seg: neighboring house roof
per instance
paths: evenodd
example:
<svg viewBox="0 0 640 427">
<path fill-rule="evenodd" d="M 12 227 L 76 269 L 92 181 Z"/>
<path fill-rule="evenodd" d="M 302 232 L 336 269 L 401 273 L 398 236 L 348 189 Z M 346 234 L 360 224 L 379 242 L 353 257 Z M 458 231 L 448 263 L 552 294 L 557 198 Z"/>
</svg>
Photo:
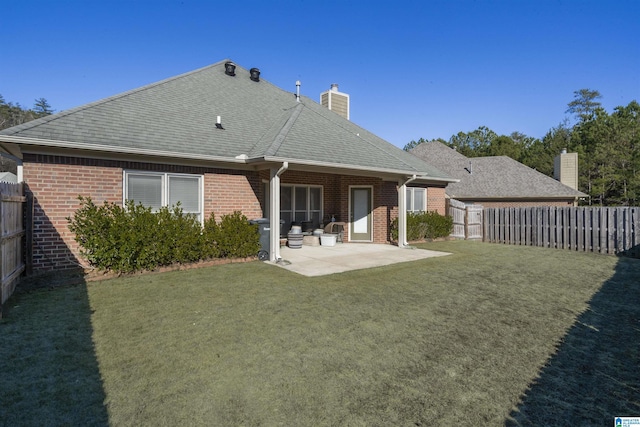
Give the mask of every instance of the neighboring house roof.
<svg viewBox="0 0 640 427">
<path fill-rule="evenodd" d="M 456 183 L 449 184 L 446 188 L 446 194 L 452 198 L 469 199 L 553 199 L 586 197 L 587 195 L 563 184 L 558 181 L 506 156 L 499 156 L 468 158 L 455 150 L 437 141 L 418 144 L 410 152 L 460 181 Z"/>
<path fill-rule="evenodd" d="M 234 77 L 226 75 L 224 61 L 108 98 L 0 131 L 0 141 L 17 143 L 23 147 L 42 146 L 207 161 L 239 164 L 254 164 L 287 161 L 296 165 L 366 171 L 372 173 L 411 175 L 416 174 L 419 178 L 448 182 L 454 181 L 442 172 L 304 96 L 297 103 L 295 93 L 285 91 L 262 79 L 258 82 L 250 81 L 248 70 L 238 66 Z M 216 128 L 217 115 L 221 117 L 222 130 Z"/>
<path fill-rule="evenodd" d="M 0 172 L 0 182 L 17 183 L 17 176 L 14 174 L 10 172 Z"/>
</svg>

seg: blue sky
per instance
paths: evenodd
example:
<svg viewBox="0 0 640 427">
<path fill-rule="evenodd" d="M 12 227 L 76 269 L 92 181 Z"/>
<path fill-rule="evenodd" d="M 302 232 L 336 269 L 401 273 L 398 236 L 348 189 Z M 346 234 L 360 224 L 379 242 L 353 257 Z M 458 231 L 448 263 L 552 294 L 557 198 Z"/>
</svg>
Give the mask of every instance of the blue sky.
<svg viewBox="0 0 640 427">
<path fill-rule="evenodd" d="M 226 57 L 247 68 L 259 67 L 263 79 L 294 93 L 296 80 L 302 81 L 301 92 L 315 100 L 334 83 L 351 98 L 351 120 L 401 148 L 412 139 L 448 138 L 453 134 L 486 126 L 501 135 L 516 131 L 538 138 L 567 118 L 566 109 L 575 91 L 585 87 L 600 91 L 602 104 L 610 113 L 614 107 L 640 99 L 640 0 L 589 1 L 581 0 L 489 1 L 485 0 L 419 1 L 232 1 L 171 0 L 3 1 L 0 34 L 3 46 L 0 56 L 0 94 L 7 100 L 30 108 L 36 98 L 45 97 L 58 112 L 218 62 Z"/>
</svg>

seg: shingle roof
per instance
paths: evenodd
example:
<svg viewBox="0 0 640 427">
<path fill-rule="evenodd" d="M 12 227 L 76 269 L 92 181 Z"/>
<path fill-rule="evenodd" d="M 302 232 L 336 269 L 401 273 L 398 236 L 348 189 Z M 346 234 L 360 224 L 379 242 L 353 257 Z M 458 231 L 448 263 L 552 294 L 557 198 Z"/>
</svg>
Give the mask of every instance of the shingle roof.
<svg viewBox="0 0 640 427">
<path fill-rule="evenodd" d="M 410 152 L 460 181 L 447 185 L 446 192 L 451 198 L 481 198 L 485 199 L 502 198 L 563 198 L 586 197 L 587 195 L 571 188 L 557 181 L 506 156 L 468 158 L 455 150 L 437 141 L 420 144 L 413 148 Z"/>
<path fill-rule="evenodd" d="M 237 65 L 235 77 L 225 75 L 224 60 L 215 64 L 108 98 L 0 131 L 0 141 L 116 152 L 171 156 L 235 162 L 265 160 L 311 163 L 334 167 L 419 175 L 438 180 L 452 181 L 447 175 L 304 96 L 297 102 L 294 94 L 283 90 L 261 78 L 259 82 L 250 81 L 248 70 Z M 215 128 L 217 116 L 221 117 L 223 131 Z M 240 155 L 246 155 L 246 160 L 237 160 Z"/>
</svg>

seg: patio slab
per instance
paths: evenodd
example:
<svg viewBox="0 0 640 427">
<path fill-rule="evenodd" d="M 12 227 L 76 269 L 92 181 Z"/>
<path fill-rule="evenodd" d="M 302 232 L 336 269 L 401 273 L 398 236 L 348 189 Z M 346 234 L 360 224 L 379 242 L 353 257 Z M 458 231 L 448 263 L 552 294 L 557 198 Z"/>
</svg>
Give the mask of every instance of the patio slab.
<svg viewBox="0 0 640 427">
<path fill-rule="evenodd" d="M 274 264 L 280 267 L 306 276 L 319 276 L 404 262 L 449 255 L 449 253 L 413 248 L 400 248 L 392 245 L 364 243 L 339 243 L 334 246 L 303 246 L 298 249 L 283 247 L 279 250 L 283 261 Z"/>
</svg>

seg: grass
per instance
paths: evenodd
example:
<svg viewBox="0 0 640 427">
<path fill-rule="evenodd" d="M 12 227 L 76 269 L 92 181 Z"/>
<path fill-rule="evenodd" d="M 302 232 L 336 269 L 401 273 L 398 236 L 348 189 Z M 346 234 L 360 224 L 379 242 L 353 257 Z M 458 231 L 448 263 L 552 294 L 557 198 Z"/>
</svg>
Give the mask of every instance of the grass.
<svg viewBox="0 0 640 427">
<path fill-rule="evenodd" d="M 0 424 L 9 425 L 350 425 L 477 425 L 500 426 L 539 425 L 607 425 L 618 415 L 640 415 L 640 261 L 567 251 L 456 241 L 422 244 L 425 248 L 453 252 L 450 256 L 328 276 L 308 278 L 259 262 L 130 277 L 18 293 L 10 302 L 7 319 L 0 321 L 2 373 L 0 377 Z"/>
</svg>

